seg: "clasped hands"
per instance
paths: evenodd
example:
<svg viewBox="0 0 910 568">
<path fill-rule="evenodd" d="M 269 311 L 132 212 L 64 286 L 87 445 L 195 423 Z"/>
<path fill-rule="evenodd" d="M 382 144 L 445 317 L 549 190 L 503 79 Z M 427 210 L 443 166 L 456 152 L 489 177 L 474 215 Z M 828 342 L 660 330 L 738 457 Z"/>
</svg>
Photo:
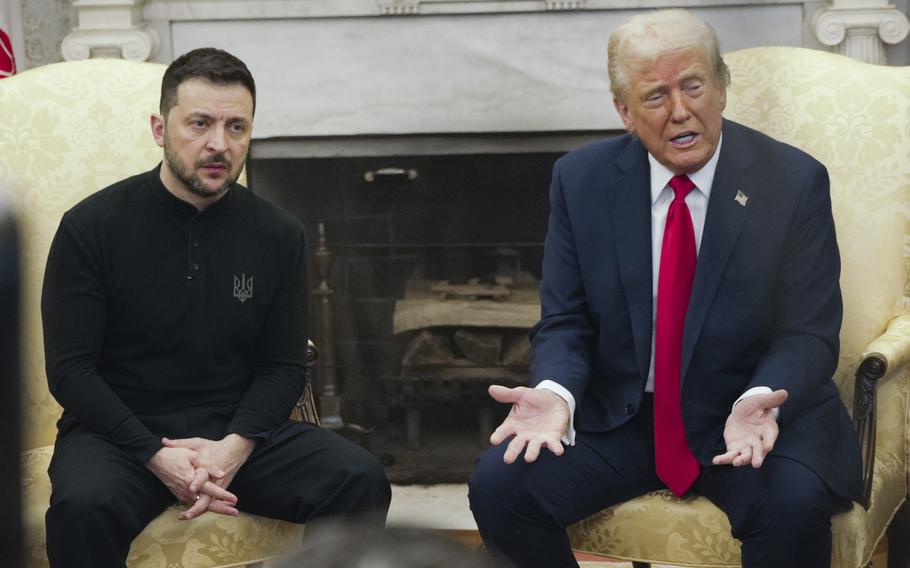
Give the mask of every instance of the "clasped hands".
<svg viewBox="0 0 910 568">
<path fill-rule="evenodd" d="M 189 505 L 188 509 L 180 513 L 179 519 L 188 520 L 199 516 L 207 511 L 233 516 L 239 514 L 236 495 L 226 490 L 236 473 L 252 452 L 255 443 L 234 433 L 218 441 L 201 438 L 174 439 L 162 438 L 163 446 L 147 463 L 147 468 L 161 480 L 180 502 Z"/>
<path fill-rule="evenodd" d="M 489 393 L 496 401 L 513 405 L 510 413 L 490 437 L 491 444 L 496 445 L 511 437 L 503 459 L 505 463 L 512 464 L 524 449 L 524 460 L 529 463 L 536 461 L 543 446 L 558 456 L 565 452 L 561 440 L 568 427 L 569 409 L 567 402 L 552 391 L 522 387 L 510 388 L 494 385 L 489 388 Z M 735 405 L 725 424 L 724 437 L 727 452 L 713 457 L 713 465 L 730 465 L 737 467 L 750 464 L 755 468 L 760 467 L 776 441 L 779 431 L 773 409 L 778 408 L 788 399 L 788 392 L 781 389 L 767 394 L 755 394 L 744 398 Z"/>
</svg>

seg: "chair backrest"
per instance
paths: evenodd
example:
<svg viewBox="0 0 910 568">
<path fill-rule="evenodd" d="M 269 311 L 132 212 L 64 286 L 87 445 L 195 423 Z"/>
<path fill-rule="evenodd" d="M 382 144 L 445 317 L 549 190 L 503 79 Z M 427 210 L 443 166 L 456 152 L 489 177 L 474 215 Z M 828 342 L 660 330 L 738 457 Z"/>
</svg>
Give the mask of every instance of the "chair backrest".
<svg viewBox="0 0 910 568">
<path fill-rule="evenodd" d="M 835 54 L 802 48 L 762 47 L 735 51 L 724 56 L 732 75 L 725 116 L 807 151 L 827 167 L 831 181 L 831 194 L 842 265 L 841 283 L 844 302 L 844 322 L 841 333 L 841 354 L 836 378 L 843 397 L 851 409 L 853 394 L 852 376 L 866 346 L 881 334 L 890 320 L 910 307 L 908 229 L 910 225 L 910 67 L 885 67 L 863 63 Z"/>
<path fill-rule="evenodd" d="M 27 449 L 53 443 L 60 408 L 48 392 L 45 375 L 40 312 L 40 294 L 48 250 L 63 213 L 88 195 L 120 179 L 151 168 L 161 160 L 162 152 L 152 139 L 149 116 L 157 111 L 163 65 L 112 60 L 87 60 L 39 67 L 0 81 L 0 180 L 12 187 L 13 205 L 19 215 L 23 253 L 22 319 L 23 339 L 22 375 L 24 380 L 23 447 Z"/>
</svg>

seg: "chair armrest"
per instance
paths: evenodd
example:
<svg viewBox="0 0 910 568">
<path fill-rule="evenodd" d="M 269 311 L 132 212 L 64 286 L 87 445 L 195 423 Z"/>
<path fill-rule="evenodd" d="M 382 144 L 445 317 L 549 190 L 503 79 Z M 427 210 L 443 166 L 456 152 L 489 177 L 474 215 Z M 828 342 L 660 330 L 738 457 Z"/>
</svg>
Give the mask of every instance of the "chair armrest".
<svg viewBox="0 0 910 568">
<path fill-rule="evenodd" d="M 319 357 L 319 353 L 317 348 L 315 344 L 312 340 L 308 340 L 308 343 L 306 353 L 306 365 L 309 367 L 315 364 Z"/>
<path fill-rule="evenodd" d="M 877 358 L 883 362 L 885 366 L 883 374 L 897 369 L 910 362 L 910 313 L 905 313 L 891 320 L 883 334 L 868 345 L 864 351 L 863 360 L 872 357 Z"/>
<path fill-rule="evenodd" d="M 308 376 L 303 393 L 292 411 L 291 416 L 292 420 L 309 422 L 318 426 L 320 422 L 316 406 L 311 383 Z M 306 356 L 306 363 L 307 367 L 313 366 L 319 357 L 318 349 L 312 340 L 308 340 Z"/>
<path fill-rule="evenodd" d="M 883 334 L 869 344 L 855 373 L 855 384 L 853 408 L 853 423 L 859 439 L 863 464 L 863 491 L 861 503 L 867 510 L 870 501 L 874 471 L 876 432 L 876 390 L 879 380 L 889 374 L 894 375 L 896 370 L 900 368 L 910 360 L 910 314 L 902 314 L 891 321 Z"/>
</svg>

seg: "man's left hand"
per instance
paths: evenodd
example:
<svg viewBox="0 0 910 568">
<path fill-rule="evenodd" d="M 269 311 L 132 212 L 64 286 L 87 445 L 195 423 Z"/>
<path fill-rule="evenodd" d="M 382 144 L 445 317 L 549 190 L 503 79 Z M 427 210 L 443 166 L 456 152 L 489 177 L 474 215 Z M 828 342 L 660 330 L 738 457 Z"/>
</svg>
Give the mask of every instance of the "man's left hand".
<svg viewBox="0 0 910 568">
<path fill-rule="evenodd" d="M 713 458 L 713 465 L 732 465 L 736 467 L 750 464 L 755 468 L 760 468 L 766 456 L 773 448 L 780 429 L 772 410 L 782 405 L 788 399 L 788 391 L 781 389 L 767 394 L 757 394 L 745 397 L 734 407 L 726 422 L 724 436 L 727 452 Z"/>
<path fill-rule="evenodd" d="M 167 447 L 175 447 L 190 449 L 197 453 L 199 466 L 208 472 L 210 480 L 222 488 L 227 488 L 240 468 L 252 452 L 255 446 L 253 441 L 235 434 L 230 434 L 218 441 L 201 438 L 192 438 L 172 440 L 165 437 L 161 442 Z M 190 520 L 210 510 L 219 514 L 236 515 L 240 512 L 233 506 L 202 493 L 191 507 L 179 515 L 180 520 Z M 191 486 L 191 490 L 199 489 Z"/>
</svg>

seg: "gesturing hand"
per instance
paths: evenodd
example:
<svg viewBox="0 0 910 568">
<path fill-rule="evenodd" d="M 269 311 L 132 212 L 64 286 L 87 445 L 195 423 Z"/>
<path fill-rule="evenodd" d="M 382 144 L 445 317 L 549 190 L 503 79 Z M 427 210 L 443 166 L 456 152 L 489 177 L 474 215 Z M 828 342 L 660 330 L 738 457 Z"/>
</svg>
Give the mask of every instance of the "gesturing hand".
<svg viewBox="0 0 910 568">
<path fill-rule="evenodd" d="M 539 455 L 541 447 L 545 445 L 554 455 L 562 455 L 564 451 L 561 440 L 568 426 L 569 408 L 565 400 L 553 392 L 545 389 L 534 389 L 523 387 L 509 388 L 493 384 L 489 389 L 490 395 L 498 402 L 513 404 L 510 413 L 500 426 L 491 435 L 490 440 L 493 445 L 497 445 L 509 437 L 514 436 L 508 446 L 503 458 L 505 463 L 512 464 L 526 446 L 524 457 L 526 462 L 533 463 Z"/>
<path fill-rule="evenodd" d="M 731 464 L 736 467 L 751 463 L 752 467 L 759 468 L 762 464 L 766 455 L 773 449 L 779 430 L 773 409 L 782 405 L 788 399 L 788 391 L 781 389 L 771 393 L 748 396 L 735 405 L 725 424 L 724 436 L 727 452 L 714 457 L 712 462 L 716 465 L 724 465 Z"/>
</svg>

